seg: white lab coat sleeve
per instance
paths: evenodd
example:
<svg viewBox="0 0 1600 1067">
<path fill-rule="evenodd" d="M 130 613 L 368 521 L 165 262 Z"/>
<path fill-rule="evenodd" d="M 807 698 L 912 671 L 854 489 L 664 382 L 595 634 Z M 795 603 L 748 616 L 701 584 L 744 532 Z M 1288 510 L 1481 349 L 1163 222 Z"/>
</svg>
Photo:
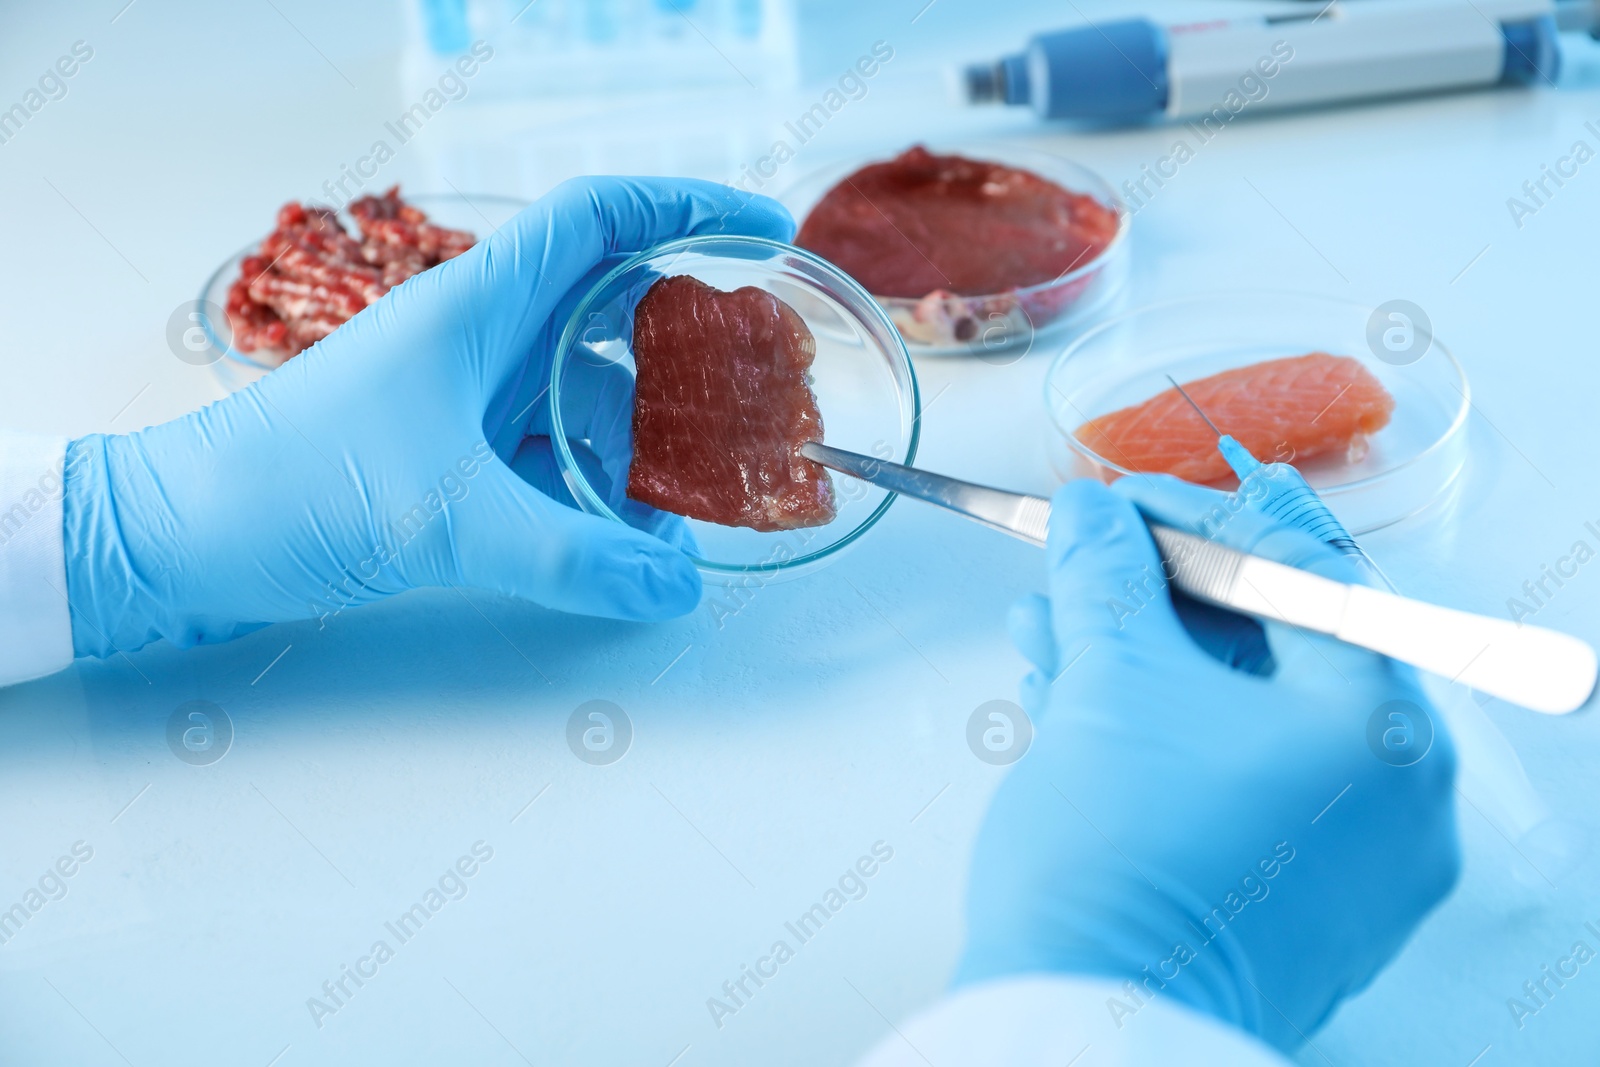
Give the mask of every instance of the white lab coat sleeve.
<svg viewBox="0 0 1600 1067">
<path fill-rule="evenodd" d="M 1166 998 L 1134 996 L 1120 983 L 1091 978 L 1028 976 L 982 984 L 960 990 L 896 1029 L 858 1063 L 857 1067 L 1028 1067 L 1049 1064 L 1077 1067 L 1290 1067 L 1290 1061 L 1246 1033 Z"/>
<path fill-rule="evenodd" d="M 69 665 L 74 657 L 66 584 L 63 539 L 63 467 L 67 441 L 63 438 L 40 437 L 0 431 L 0 686 L 48 675 Z"/>
</svg>

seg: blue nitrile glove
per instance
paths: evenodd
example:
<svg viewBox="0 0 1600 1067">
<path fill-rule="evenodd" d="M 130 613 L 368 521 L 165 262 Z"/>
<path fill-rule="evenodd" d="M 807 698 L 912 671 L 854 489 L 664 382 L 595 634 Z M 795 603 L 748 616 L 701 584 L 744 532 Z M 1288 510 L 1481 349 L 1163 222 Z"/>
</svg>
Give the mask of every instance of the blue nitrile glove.
<svg viewBox="0 0 1600 1067">
<path fill-rule="evenodd" d="M 164 637 L 181 646 L 221 641 L 275 621 L 322 617 L 419 586 L 467 586 L 523 597 L 560 610 L 627 619 L 658 619 L 690 612 L 701 592 L 697 570 L 669 541 L 682 538 L 682 524 L 636 505 L 623 514 L 661 537 L 577 511 L 551 460 L 545 390 L 555 343 L 574 304 L 616 257 L 692 233 L 738 233 L 788 240 L 793 222 L 778 203 L 709 182 L 597 177 L 565 183 L 459 257 L 405 282 L 319 343 L 250 388 L 186 417 L 127 436 L 89 436 L 69 445 L 64 509 L 68 591 L 77 653 L 105 655 Z M 563 395 L 563 419 L 580 457 L 618 504 L 630 457 L 631 388 L 620 368 L 576 363 Z"/>
<path fill-rule="evenodd" d="M 1266 676 L 1233 669 L 1203 652 L 1186 631 L 1161 583 L 1162 566 L 1138 510 L 1188 530 L 1221 495 L 1167 478 L 1126 478 L 1111 489 L 1089 480 L 1070 483 L 1055 496 L 1048 549 L 1049 597 L 1028 597 L 1013 610 L 1012 636 L 1037 669 L 1023 684 L 1035 740 L 998 791 L 975 846 L 967 905 L 968 941 L 956 978 L 958 985 L 1032 972 L 1104 976 L 1127 983 L 1106 1009 L 1123 1026 L 1153 997 L 1167 997 L 1226 1020 L 1288 1050 L 1317 1028 L 1341 1000 L 1365 986 L 1453 885 L 1460 868 L 1452 800 L 1455 751 L 1408 667 L 1319 636 L 1269 623 L 1266 629 L 1277 668 Z M 1214 530 L 1220 542 L 1344 581 L 1356 577 L 1352 564 L 1309 536 L 1245 509 Z"/>
<path fill-rule="evenodd" d="M 1256 674 L 1270 674 L 1275 667 L 1262 625 L 1253 619 L 1194 600 L 1174 591 L 1174 605 L 1190 636 L 1213 657 L 1228 665 Z M 1196 513 L 1192 518 L 1204 528 L 1219 527 L 1244 508 L 1256 511 L 1268 504 L 1275 482 L 1286 477 L 1299 478 L 1296 471 L 1282 463 L 1270 463 L 1261 467 L 1233 492 L 1219 493 L 1207 490 L 1194 497 Z M 1151 477 L 1146 475 L 1131 475 L 1135 478 Z"/>
</svg>

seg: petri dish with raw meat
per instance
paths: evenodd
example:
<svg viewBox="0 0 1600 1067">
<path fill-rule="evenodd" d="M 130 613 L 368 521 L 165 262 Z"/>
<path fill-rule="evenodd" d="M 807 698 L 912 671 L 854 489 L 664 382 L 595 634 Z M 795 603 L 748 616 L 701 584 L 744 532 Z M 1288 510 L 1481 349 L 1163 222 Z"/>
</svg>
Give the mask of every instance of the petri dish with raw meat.
<svg viewBox="0 0 1600 1067">
<path fill-rule="evenodd" d="M 1431 334 L 1403 361 L 1373 343 L 1373 326 L 1383 307 L 1296 293 L 1232 292 L 1153 304 L 1098 324 L 1068 345 L 1047 373 L 1043 398 L 1054 425 L 1052 461 L 1059 475 L 1113 479 L 1133 473 L 1164 472 L 1230 489 L 1238 485 L 1216 451 L 1217 429 L 1236 437 L 1264 462 L 1292 462 L 1351 533 L 1359 535 L 1397 522 L 1448 498 L 1466 464 L 1469 389 L 1463 369 L 1443 342 Z M 1187 400 L 1172 387 L 1175 379 L 1190 394 Z M 1195 405 L 1216 425 L 1208 427 Z"/>
<path fill-rule="evenodd" d="M 360 196 L 337 210 L 321 204 L 290 202 L 279 209 L 267 236 L 230 256 L 207 278 L 196 301 L 204 348 L 192 362 L 207 364 L 230 392 L 245 387 L 287 361 L 411 275 L 462 253 L 479 235 L 500 227 L 528 205 L 526 201 L 503 196 L 444 194 L 402 195 L 397 186 L 385 193 Z"/>
<path fill-rule="evenodd" d="M 802 222 L 795 243 L 835 263 L 862 284 L 888 312 L 913 351 L 998 352 L 1029 346 L 1039 334 L 1083 322 L 1106 308 L 1125 281 L 1128 212 L 1099 175 L 1059 157 L 1005 145 L 933 150 L 917 144 L 892 158 L 831 168 L 808 177 L 778 195 Z"/>
<path fill-rule="evenodd" d="M 708 580 L 734 583 L 803 573 L 834 557 L 878 522 L 893 501 L 891 494 L 820 468 L 797 452 L 808 439 L 906 464 L 915 459 L 920 408 L 915 375 L 904 344 L 889 317 L 858 284 L 830 263 L 792 246 L 753 237 L 708 235 L 674 241 L 634 256 L 607 274 L 576 306 L 557 346 L 548 395 L 556 461 L 580 509 L 650 529 L 684 546 Z M 610 396 L 618 412 L 604 432 L 626 435 L 631 461 L 626 472 L 599 470 L 580 426 L 583 408 L 597 396 Z"/>
</svg>

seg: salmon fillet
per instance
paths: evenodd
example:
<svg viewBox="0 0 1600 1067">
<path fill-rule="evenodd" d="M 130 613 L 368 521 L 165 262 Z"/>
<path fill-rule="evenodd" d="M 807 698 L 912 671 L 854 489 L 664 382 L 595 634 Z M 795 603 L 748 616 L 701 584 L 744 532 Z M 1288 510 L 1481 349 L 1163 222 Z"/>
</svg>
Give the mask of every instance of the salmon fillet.
<svg viewBox="0 0 1600 1067">
<path fill-rule="evenodd" d="M 752 286 L 725 292 L 684 274 L 655 281 L 635 310 L 633 345 L 637 374 L 633 427 L 635 452 L 628 483 L 629 497 L 660 509 L 710 522 L 770 532 L 826 524 L 837 514 L 832 482 L 826 469 L 799 454 L 802 444 L 823 439 L 822 418 L 807 376 L 815 355 L 815 337 L 796 311 L 773 294 Z"/>
<path fill-rule="evenodd" d="M 1261 362 L 1183 384 L 1186 392 L 1222 432 L 1229 434 L 1264 461 L 1300 461 L 1341 452 L 1359 457 L 1369 436 L 1388 424 L 1396 402 L 1381 383 L 1355 358 L 1316 353 Z M 1145 473 L 1168 473 L 1195 483 L 1222 480 L 1232 473 L 1216 447 L 1216 435 L 1177 390 L 1169 389 L 1144 402 L 1089 421 L 1074 431 L 1078 440 L 1098 454 L 1123 467 Z"/>
</svg>

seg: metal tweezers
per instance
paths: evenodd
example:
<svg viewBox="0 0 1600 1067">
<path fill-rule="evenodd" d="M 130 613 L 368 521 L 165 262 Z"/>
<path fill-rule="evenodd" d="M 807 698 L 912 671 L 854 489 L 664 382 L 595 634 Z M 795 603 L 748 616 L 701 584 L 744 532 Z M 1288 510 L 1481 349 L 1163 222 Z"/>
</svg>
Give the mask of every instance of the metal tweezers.
<svg viewBox="0 0 1600 1067">
<path fill-rule="evenodd" d="M 1600 662 L 1589 644 L 1566 634 L 1433 605 L 1363 586 L 1345 583 L 1224 546 L 1206 538 L 1147 518 L 1147 524 L 1173 587 L 1198 600 L 1259 618 L 1325 634 L 1542 713 L 1561 714 L 1582 708 L 1594 693 Z M 1051 509 L 1050 500 L 975 484 L 813 442 L 802 446 L 802 454 L 820 464 L 894 493 L 928 502 L 1039 547 L 1046 547 Z"/>
</svg>

